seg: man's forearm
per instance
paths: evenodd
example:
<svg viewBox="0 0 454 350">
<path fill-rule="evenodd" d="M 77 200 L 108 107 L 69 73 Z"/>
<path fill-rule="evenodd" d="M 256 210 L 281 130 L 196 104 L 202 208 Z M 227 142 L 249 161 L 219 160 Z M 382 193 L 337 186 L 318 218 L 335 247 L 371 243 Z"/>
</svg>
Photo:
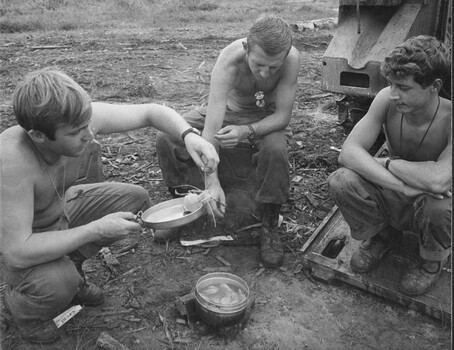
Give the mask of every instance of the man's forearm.
<svg viewBox="0 0 454 350">
<path fill-rule="evenodd" d="M 256 136 L 263 136 L 275 131 L 279 131 L 285 129 L 289 124 L 290 120 L 290 116 L 278 113 L 274 113 L 270 115 L 257 122 L 251 123 L 255 131 Z"/>
<path fill-rule="evenodd" d="M 424 162 L 412 162 L 400 159 L 396 159 L 389 161 L 388 170 L 395 176 L 410 186 L 433 193 L 443 193 L 451 189 L 452 183 L 451 185 L 452 178 L 451 171 L 447 167 L 442 165 L 440 166 L 436 164 L 437 163 L 432 161 Z"/>
<path fill-rule="evenodd" d="M 81 246 L 96 240 L 97 234 L 95 227 L 96 226 L 88 224 L 62 231 L 52 231 L 37 233 L 31 233 L 28 239 L 22 243 L 20 249 L 15 249 L 12 246 L 10 250 L 4 253 L 6 262 L 10 266 L 18 268 L 26 268 L 57 259 L 75 250 Z"/>
<path fill-rule="evenodd" d="M 396 191 L 406 194 L 411 189 L 400 179 L 387 170 L 385 168 L 380 162 L 363 149 L 354 149 L 344 148 L 339 158 L 339 162 L 341 165 L 354 171 L 364 178 L 373 183 L 387 188 Z"/>
</svg>

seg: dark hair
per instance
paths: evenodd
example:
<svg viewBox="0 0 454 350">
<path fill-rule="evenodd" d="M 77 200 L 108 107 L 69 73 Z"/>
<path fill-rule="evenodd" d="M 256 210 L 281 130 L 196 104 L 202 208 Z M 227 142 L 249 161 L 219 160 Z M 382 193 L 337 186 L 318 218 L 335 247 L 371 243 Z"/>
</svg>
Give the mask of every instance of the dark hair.
<svg viewBox="0 0 454 350">
<path fill-rule="evenodd" d="M 282 18 L 273 16 L 266 16 L 261 18 L 260 18 L 253 24 L 248 33 L 247 38 L 248 52 L 256 45 L 260 47 L 268 56 L 273 56 L 283 52 L 289 53 L 292 45 L 292 38 L 290 26 Z"/>
<path fill-rule="evenodd" d="M 28 131 L 32 129 L 43 132 L 50 140 L 55 140 L 55 132 L 61 124 L 77 126 L 83 123 L 91 117 L 91 100 L 87 92 L 79 85 L 67 75 L 58 69 L 43 69 L 27 74 L 24 79 L 16 88 L 13 97 L 13 108 L 18 124 Z"/>
<path fill-rule="evenodd" d="M 398 46 L 389 53 L 382 64 L 381 69 L 383 75 L 387 78 L 395 78 L 400 79 L 408 76 L 413 75 L 416 82 L 425 88 L 433 83 L 437 78 L 443 81 L 450 76 L 451 66 L 451 54 L 444 44 L 432 36 L 421 35 L 407 39 L 403 44 Z"/>
</svg>

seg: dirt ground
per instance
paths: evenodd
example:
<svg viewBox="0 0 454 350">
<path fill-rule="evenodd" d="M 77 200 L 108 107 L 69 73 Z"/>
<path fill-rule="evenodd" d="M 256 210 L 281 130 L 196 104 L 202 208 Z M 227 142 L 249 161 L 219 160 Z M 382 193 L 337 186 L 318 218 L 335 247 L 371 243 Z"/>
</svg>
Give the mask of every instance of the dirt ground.
<svg viewBox="0 0 454 350">
<path fill-rule="evenodd" d="M 286 252 L 283 266 L 279 269 L 263 269 L 259 262 L 259 246 L 252 244 L 247 245 L 186 248 L 176 242 L 157 244 L 146 230 L 111 246 L 110 250 L 120 265 L 105 264 L 100 254 L 84 265 L 89 280 L 103 287 L 106 295 L 106 303 L 101 307 L 84 309 L 61 328 L 63 337 L 57 344 L 46 346 L 32 346 L 20 339 L 14 326 L 2 326 L 2 349 L 94 349 L 101 333 L 106 332 L 129 349 L 416 349 L 451 349 L 451 324 L 438 321 L 349 286 L 340 284 L 327 285 L 311 278 L 301 266 L 301 248 L 333 206 L 325 181 L 328 175 L 337 168 L 337 152 L 329 147 L 340 148 L 345 138 L 344 129 L 337 124 L 336 95 L 320 90 L 321 58 L 333 34 L 333 29 L 295 33 L 295 46 L 301 51 L 302 61 L 292 126 L 294 134 L 290 161 L 292 184 L 291 198 L 282 211 L 284 221 L 282 226 Z M 183 113 L 206 100 L 209 84 L 209 75 L 220 49 L 245 33 L 245 29 L 221 24 L 215 28 L 194 27 L 153 30 L 146 31 L 87 33 L 65 32 L 38 34 L 7 34 L 0 37 L 0 85 L 1 131 L 14 123 L 11 105 L 11 94 L 18 80 L 27 72 L 45 66 L 59 66 L 91 93 L 92 99 L 122 103 L 159 102 L 170 106 Z M 214 270 L 228 270 L 245 279 L 257 297 L 250 318 L 242 330 L 237 327 L 215 330 L 200 323 L 188 323 L 176 307 L 176 299 L 190 292 L 200 277 Z M 103 169 L 106 180 L 140 184 L 146 188 L 155 204 L 170 198 L 158 167 L 154 142 L 156 132 L 150 128 L 129 133 L 99 136 L 102 145 Z"/>
</svg>

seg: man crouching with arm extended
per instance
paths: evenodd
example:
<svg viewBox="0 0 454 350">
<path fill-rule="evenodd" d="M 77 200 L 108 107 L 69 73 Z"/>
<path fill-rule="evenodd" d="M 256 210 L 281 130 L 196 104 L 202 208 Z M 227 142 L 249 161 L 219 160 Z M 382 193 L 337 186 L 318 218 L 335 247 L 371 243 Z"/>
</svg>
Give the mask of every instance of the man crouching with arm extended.
<svg viewBox="0 0 454 350">
<path fill-rule="evenodd" d="M 452 180 L 451 101 L 440 97 L 439 92 L 443 85 L 443 80 L 450 77 L 450 53 L 441 42 L 430 36 L 420 36 L 409 39 L 389 53 L 382 65 L 382 71 L 390 85 L 379 92 L 372 103 L 368 112 L 354 128 L 346 140 L 339 158 L 342 168 L 331 174 L 328 180 L 333 197 L 350 228 L 352 237 L 364 241 L 352 256 L 350 264 L 353 272 L 366 273 L 377 267 L 384 254 L 402 238 L 402 231 L 410 231 L 419 235 L 419 246 L 420 264 L 404 273 L 400 282 L 400 291 L 411 296 L 424 294 L 435 284 L 445 263 L 451 254 L 451 192 Z M 368 152 L 383 126 L 390 156 L 383 158 L 374 158 Z"/>
<path fill-rule="evenodd" d="M 72 302 L 92 306 L 101 304 L 104 300 L 101 288 L 86 283 L 82 269 L 83 261 L 97 253 L 101 247 L 122 239 L 141 228 L 135 220 L 135 213 L 150 207 L 150 199 L 146 190 L 139 186 L 111 182 L 75 185 L 80 170 L 88 167 L 88 147 L 98 133 L 122 132 L 148 126 L 154 127 L 175 137 L 180 136 L 190 127 L 180 115 L 170 108 L 155 104 L 129 105 L 115 105 L 104 103 L 92 103 L 87 93 L 75 82 L 65 74 L 57 70 L 47 69 L 31 73 L 17 87 L 13 97 L 14 111 L 19 125 L 11 127 L 0 134 L 1 153 L 0 214 L 1 247 L 3 256 L 2 267 L 2 276 L 7 285 L 4 298 L 4 305 L 11 314 L 23 338 L 34 343 L 47 343 L 55 341 L 60 336 L 52 319 Z M 213 171 L 217 166 L 218 158 L 215 148 L 200 136 L 190 133 L 185 136 L 184 141 L 188 151 L 197 165 L 205 171 Z"/>
</svg>

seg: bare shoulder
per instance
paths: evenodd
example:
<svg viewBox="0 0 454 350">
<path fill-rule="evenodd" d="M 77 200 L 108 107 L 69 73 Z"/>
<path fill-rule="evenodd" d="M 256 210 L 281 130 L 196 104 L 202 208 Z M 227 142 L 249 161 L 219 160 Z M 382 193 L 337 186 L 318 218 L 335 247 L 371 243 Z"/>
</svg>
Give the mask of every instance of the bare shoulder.
<svg viewBox="0 0 454 350">
<path fill-rule="evenodd" d="M 300 69 L 301 64 L 300 51 L 293 46 L 292 46 L 286 58 L 282 67 L 283 75 L 292 78 L 296 79 Z"/>
<path fill-rule="evenodd" d="M 293 46 L 292 46 L 289 52 L 287 57 L 291 60 L 295 60 L 299 61 L 301 56 L 299 50 Z"/>
<path fill-rule="evenodd" d="M 442 128 L 446 131 L 446 133 L 448 140 L 451 140 L 452 135 L 451 134 L 452 129 L 451 125 L 452 121 L 452 102 L 449 100 L 444 98 L 440 98 L 440 111 Z"/>
<path fill-rule="evenodd" d="M 225 66 L 237 66 L 243 64 L 246 53 L 244 49 L 243 44 L 246 40 L 246 38 L 241 38 L 243 39 L 238 39 L 233 42 L 221 50 L 218 60 L 216 64 L 221 64 Z"/>
<path fill-rule="evenodd" d="M 447 119 L 450 122 L 452 114 L 452 103 L 450 100 L 443 98 L 440 97 L 440 110 L 441 114 L 443 117 L 443 119 Z"/>
<path fill-rule="evenodd" d="M 20 174 L 24 178 L 31 177 L 31 174 L 36 174 L 36 158 L 27 140 L 27 136 L 23 129 L 19 126 L 13 126 L 0 134 L 0 142 L 2 150 L 1 155 L 0 154 L 2 165 L 1 169 L 2 175 L 2 182 L 11 180 L 18 181 L 23 179 L 16 174 Z"/>
<path fill-rule="evenodd" d="M 381 123 L 385 121 L 390 115 L 389 111 L 390 107 L 390 87 L 385 87 L 378 92 L 374 98 L 372 102 L 366 115 L 367 119 L 376 119 Z"/>
</svg>

